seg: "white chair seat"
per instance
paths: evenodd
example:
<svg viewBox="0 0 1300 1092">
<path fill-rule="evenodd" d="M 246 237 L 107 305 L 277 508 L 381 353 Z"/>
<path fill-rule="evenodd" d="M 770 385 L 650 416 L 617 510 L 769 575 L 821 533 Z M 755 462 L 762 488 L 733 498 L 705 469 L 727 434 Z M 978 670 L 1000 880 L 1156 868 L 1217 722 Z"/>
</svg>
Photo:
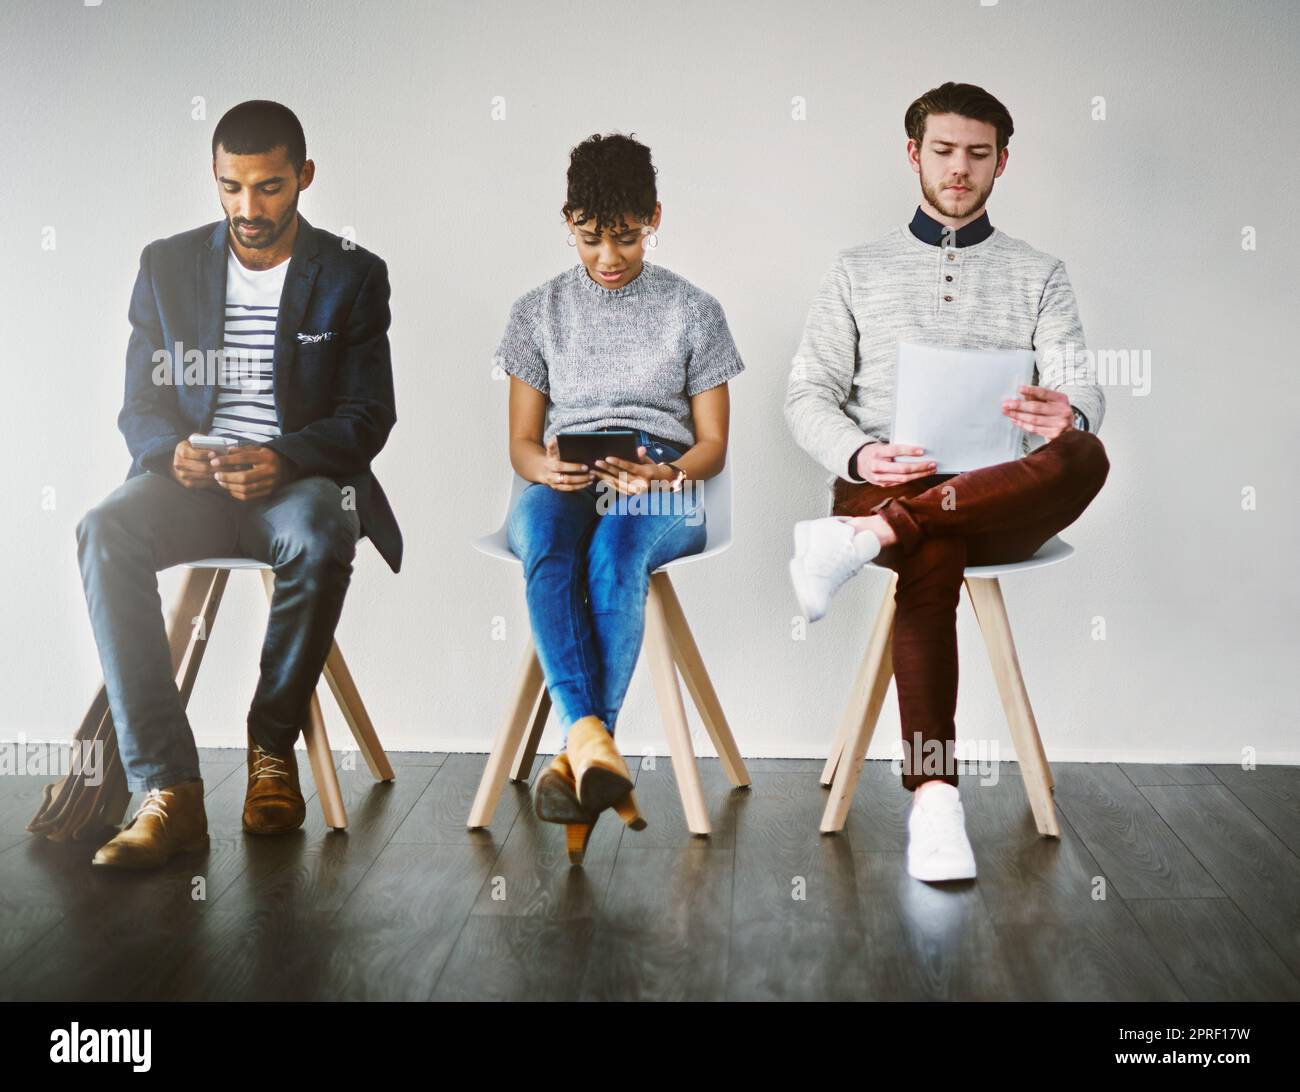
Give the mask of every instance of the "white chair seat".
<svg viewBox="0 0 1300 1092">
<path fill-rule="evenodd" d="M 964 568 L 964 578 L 988 579 L 1044 567 L 1059 563 L 1067 559 L 1075 552 L 1074 547 L 1057 536 L 1053 536 L 1042 545 L 1033 557 L 1022 561 L 982 565 L 969 565 Z M 893 573 L 893 570 L 874 561 L 867 566 Z"/>
<path fill-rule="evenodd" d="M 212 557 L 183 563 L 183 567 L 194 569 L 262 570 L 273 568 L 269 564 L 255 559 L 244 557 Z"/>
</svg>

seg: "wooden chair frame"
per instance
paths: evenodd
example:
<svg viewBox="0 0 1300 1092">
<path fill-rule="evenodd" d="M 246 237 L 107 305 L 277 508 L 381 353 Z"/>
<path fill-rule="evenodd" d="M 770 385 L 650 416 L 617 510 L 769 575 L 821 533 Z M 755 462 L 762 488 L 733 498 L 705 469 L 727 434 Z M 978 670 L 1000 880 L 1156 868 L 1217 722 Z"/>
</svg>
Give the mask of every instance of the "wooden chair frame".
<svg viewBox="0 0 1300 1092">
<path fill-rule="evenodd" d="M 203 561 L 190 563 L 168 632 L 182 708 L 187 707 L 232 567 Z M 389 782 L 396 777 L 337 643 L 333 641 L 322 673 L 375 780 Z M 347 816 L 318 697 L 313 690 L 303 733 L 317 791 L 327 827 L 341 831 L 347 828 Z M 270 568 L 247 563 L 240 568 L 258 568 L 269 603 L 274 593 L 274 573 Z"/>
<path fill-rule="evenodd" d="M 750 778 L 667 571 L 652 573 L 646 607 L 645 647 L 688 829 L 695 835 L 706 836 L 712 829 L 705 803 L 677 673 L 681 674 L 730 781 L 734 787 L 749 787 Z M 531 634 L 505 718 L 497 733 L 471 809 L 468 825 L 471 830 L 489 826 L 507 780 L 525 782 L 531 775 L 541 737 L 549 715 L 551 704 Z"/>
<path fill-rule="evenodd" d="M 964 584 L 983 635 L 1007 719 L 1026 792 L 1038 832 L 1046 837 L 1060 838 L 1052 795 L 1054 783 L 1024 682 L 998 577 L 965 577 Z M 874 730 L 893 674 L 892 641 L 897 573 L 890 571 L 891 578 L 875 620 L 873 631 L 820 781 L 831 789 L 820 827 L 823 833 L 836 833 L 844 827 Z"/>
</svg>

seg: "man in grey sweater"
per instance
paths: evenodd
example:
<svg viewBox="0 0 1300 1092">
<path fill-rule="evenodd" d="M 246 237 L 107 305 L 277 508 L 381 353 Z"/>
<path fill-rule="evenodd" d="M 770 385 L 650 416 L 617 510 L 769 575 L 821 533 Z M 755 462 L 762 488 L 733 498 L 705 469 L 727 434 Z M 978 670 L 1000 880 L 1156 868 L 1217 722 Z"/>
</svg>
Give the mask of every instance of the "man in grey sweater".
<svg viewBox="0 0 1300 1092">
<path fill-rule="evenodd" d="M 834 592 L 873 559 L 898 573 L 892 653 L 903 730 L 904 786 L 916 792 L 909 824 L 908 869 L 915 878 L 932 881 L 974 878 L 975 860 L 965 832 L 952 747 L 957 690 L 956 612 L 965 565 L 1025 560 L 1078 517 L 1103 485 L 1110 465 L 1097 433 L 1106 403 L 1087 353 L 1073 293 L 1063 263 L 992 227 L 985 207 L 995 180 L 1005 169 L 1013 126 L 1009 112 L 995 97 L 972 85 L 947 83 L 918 98 L 905 113 L 908 161 L 920 180 L 921 202 L 911 224 L 838 254 L 811 307 L 788 385 L 784 416 L 797 442 L 829 472 L 829 517 L 799 522 L 790 574 L 801 606 L 810 621 L 822 617 Z M 1002 403 L 1001 412 L 1024 431 L 1021 459 L 958 474 L 934 474 L 934 462 L 898 460 L 925 453 L 913 444 L 889 442 L 898 341 L 968 349 L 1033 349 L 1036 381 Z"/>
</svg>

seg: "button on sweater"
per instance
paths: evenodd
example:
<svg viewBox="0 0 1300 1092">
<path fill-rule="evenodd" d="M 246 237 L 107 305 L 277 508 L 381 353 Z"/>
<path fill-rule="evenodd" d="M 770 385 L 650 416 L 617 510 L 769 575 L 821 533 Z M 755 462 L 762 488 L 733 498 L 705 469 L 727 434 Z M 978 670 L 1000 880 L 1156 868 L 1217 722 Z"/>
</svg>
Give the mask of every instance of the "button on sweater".
<svg viewBox="0 0 1300 1092">
<path fill-rule="evenodd" d="M 833 489 L 835 478 L 849 478 L 850 459 L 864 443 L 890 441 L 898 341 L 911 341 L 943 347 L 978 349 L 1031 349 L 1036 353 L 1033 383 L 1066 393 L 1070 403 L 1086 416 L 1091 431 L 1098 432 L 1106 405 L 1092 362 L 1077 355 L 1086 347 L 1074 294 L 1063 262 L 993 227 L 979 243 L 934 246 L 902 225 L 875 240 L 840 252 L 824 277 L 808 313 L 804 331 L 789 377 L 784 409 L 786 422 L 797 443 L 833 475 L 827 483 Z M 1047 442 L 1038 435 L 1023 433 L 1023 454 Z"/>
<path fill-rule="evenodd" d="M 521 296 L 513 305 L 496 357 L 503 370 L 549 396 L 543 444 L 559 432 L 615 427 L 641 429 L 687 449 L 696 442 L 689 398 L 729 380 L 744 369 L 720 304 L 714 297 L 662 265 L 646 262 L 636 278 L 612 290 L 595 283 L 580 263 Z"/>
</svg>

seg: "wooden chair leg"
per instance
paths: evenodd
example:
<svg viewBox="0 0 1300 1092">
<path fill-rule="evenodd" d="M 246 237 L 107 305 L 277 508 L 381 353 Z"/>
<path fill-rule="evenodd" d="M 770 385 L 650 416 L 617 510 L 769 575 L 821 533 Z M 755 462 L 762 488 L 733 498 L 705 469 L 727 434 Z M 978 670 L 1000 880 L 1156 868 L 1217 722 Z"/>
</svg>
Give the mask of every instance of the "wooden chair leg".
<svg viewBox="0 0 1300 1092">
<path fill-rule="evenodd" d="M 549 692 L 544 684 L 540 688 L 535 708 L 530 721 L 530 728 L 526 733 L 515 760 L 510 776 L 511 783 L 525 783 L 531 776 L 541 738 L 547 722 L 552 704 Z"/>
<path fill-rule="evenodd" d="M 321 804 L 327 826 L 336 830 L 346 829 L 347 820 L 341 792 L 319 701 L 314 690 L 309 701 L 308 717 L 303 734 L 313 772 L 317 795 Z M 268 601 L 273 601 L 275 579 L 273 569 L 260 570 Z"/>
<path fill-rule="evenodd" d="M 672 642 L 661 585 L 652 579 L 646 605 L 646 630 L 644 642 L 654 683 L 661 715 L 665 725 L 669 749 L 688 828 L 694 835 L 711 834 L 711 825 L 704 802 L 703 792 L 673 658 Z"/>
<path fill-rule="evenodd" d="M 862 660 L 837 731 L 836 737 L 821 775 L 821 786 L 828 787 L 832 784 L 844 750 L 856 729 L 867 716 L 874 689 L 873 680 L 879 664 L 873 650 L 884 637 L 883 630 L 892 629 L 895 608 L 894 603 L 897 575 L 893 573 L 876 617 L 871 638 Z M 870 730 L 874 732 L 874 720 Z"/>
<path fill-rule="evenodd" d="M 850 723 L 850 731 L 840 755 L 820 828 L 823 833 L 833 833 L 842 830 L 847 818 L 865 758 L 893 672 L 891 649 L 895 602 L 894 595 L 897 577 L 895 573 L 887 588 L 878 613 L 862 671 L 864 699 L 859 706 L 855 698 L 857 723 Z"/>
<path fill-rule="evenodd" d="M 545 688 L 543 672 L 530 634 L 528 638 L 523 661 L 506 715 L 497 733 L 471 809 L 467 825 L 471 829 L 486 827 L 491 822 L 513 762 L 516 758 L 538 703 L 537 690 Z"/>
<path fill-rule="evenodd" d="M 182 708 L 187 708 L 202 660 L 205 654 L 229 577 L 229 569 L 212 569 L 208 570 L 190 570 L 175 621 L 180 630 L 172 636 L 173 662 L 178 678 L 178 689 Z M 177 655 L 178 646 L 182 640 L 187 642 L 181 649 L 181 656 Z M 199 619 L 202 635 L 200 639 L 199 627 L 192 624 Z M 200 601 L 193 605 L 192 597 Z"/>
<path fill-rule="evenodd" d="M 89 706 L 77 731 L 74 735 L 73 740 L 89 740 L 93 738 L 95 731 L 102 722 L 104 717 L 109 714 L 109 704 L 105 685 L 101 682 L 95 696 Z"/>
<path fill-rule="evenodd" d="M 985 641 L 1014 744 L 1026 793 L 1032 809 L 1037 829 L 1041 835 L 1060 838 L 1051 791 L 1053 781 L 1024 682 L 999 582 L 996 578 L 966 579 L 965 584 Z"/>
<path fill-rule="evenodd" d="M 304 729 L 304 736 L 311 766 L 326 825 L 335 830 L 344 830 L 347 826 L 347 817 L 321 710 L 317 695 L 313 692 L 310 699 L 308 719 Z"/>
<path fill-rule="evenodd" d="M 831 786 L 845 747 L 851 734 L 852 723 L 858 718 L 862 703 L 858 696 L 863 693 L 866 685 L 865 677 L 868 660 L 865 654 L 838 729 L 819 779 L 820 784 L 824 789 Z"/>
<path fill-rule="evenodd" d="M 178 598 L 166 625 L 166 631 L 174 679 L 178 678 L 182 665 L 192 653 L 197 639 L 192 620 L 200 614 L 213 581 L 214 572 L 210 570 L 186 570 Z M 88 745 L 110 728 L 105 727 L 106 718 L 111 722 L 111 713 L 105 685 L 101 682 L 73 738 Z M 131 796 L 130 790 L 123 787 L 124 795 L 119 802 L 103 804 L 102 820 L 106 825 L 117 826 L 122 822 Z M 56 795 L 64 796 L 72 791 L 70 777 L 46 786 L 41 816 L 48 815 Z M 101 777 L 110 774 L 115 764 L 121 765 L 117 747 L 106 748 L 109 754 L 108 768 L 100 771 Z M 71 772 L 78 775 L 82 769 L 81 750 L 74 741 Z M 60 824 L 66 832 L 50 831 L 47 836 L 56 841 L 66 841 L 73 823 L 67 821 Z M 188 698 L 188 688 L 181 687 L 181 701 L 183 708 Z"/>
<path fill-rule="evenodd" d="M 373 776 L 377 781 L 388 782 L 395 779 L 395 774 L 337 643 L 333 641 L 324 666 L 324 675 L 348 726 Z"/>
<path fill-rule="evenodd" d="M 667 572 L 658 572 L 651 575 L 651 585 L 657 585 L 671 643 L 673 657 L 718 753 L 722 766 L 734 787 L 748 787 L 751 780 L 677 596 Z"/>
</svg>

